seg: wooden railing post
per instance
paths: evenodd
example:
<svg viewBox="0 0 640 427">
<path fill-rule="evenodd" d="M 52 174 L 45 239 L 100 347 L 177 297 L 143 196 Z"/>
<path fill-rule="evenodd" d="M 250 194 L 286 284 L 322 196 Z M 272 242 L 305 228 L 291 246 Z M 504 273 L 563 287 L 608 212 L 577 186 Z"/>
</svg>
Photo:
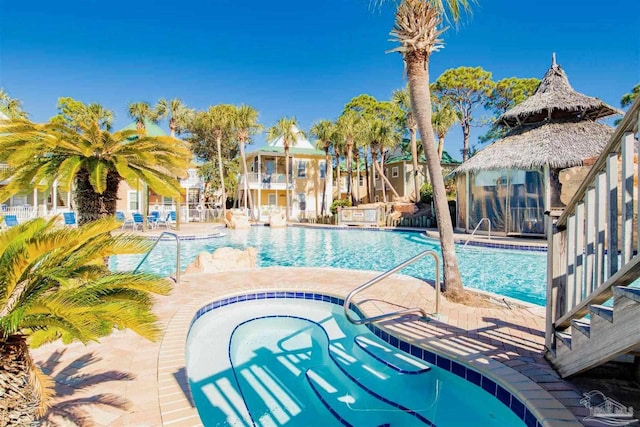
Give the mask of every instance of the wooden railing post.
<svg viewBox="0 0 640 427">
<path fill-rule="evenodd" d="M 607 278 L 612 276 L 618 271 L 618 157 L 617 153 L 611 153 L 607 159 L 606 173 L 607 177 L 607 204 L 608 218 L 607 223 L 608 243 L 607 247 L 608 255 L 608 267 Z"/>
<path fill-rule="evenodd" d="M 621 238 L 622 242 L 621 253 L 621 268 L 632 259 L 633 249 L 633 212 L 634 208 L 633 191 L 633 184 L 634 172 L 633 163 L 635 138 L 632 132 L 626 132 L 622 139 L 621 149 L 622 171 L 622 180 L 621 184 L 622 196 L 622 204 L 621 217 L 622 227 Z"/>
<path fill-rule="evenodd" d="M 546 324 L 545 345 L 548 351 L 554 349 L 554 329 L 553 325 L 556 319 L 560 318 L 565 312 L 566 305 L 565 298 L 566 294 L 567 260 L 566 245 L 567 235 L 566 231 L 561 231 L 555 230 L 555 223 L 562 211 L 552 211 L 548 212 L 547 225 L 547 239 L 548 243 L 547 258 L 547 293 L 546 316 Z"/>
</svg>

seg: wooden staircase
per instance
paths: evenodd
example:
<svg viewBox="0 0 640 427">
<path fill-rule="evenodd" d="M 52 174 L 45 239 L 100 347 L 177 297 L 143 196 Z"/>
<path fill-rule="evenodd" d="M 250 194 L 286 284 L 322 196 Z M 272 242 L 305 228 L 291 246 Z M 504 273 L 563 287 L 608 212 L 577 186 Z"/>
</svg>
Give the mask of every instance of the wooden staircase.
<svg viewBox="0 0 640 427">
<path fill-rule="evenodd" d="M 547 357 L 563 378 L 583 372 L 623 355 L 640 355 L 640 285 L 633 284 L 640 276 L 640 224 L 637 213 L 640 196 L 637 185 L 640 171 L 634 159 L 638 152 L 637 134 L 640 111 L 639 97 L 626 114 L 599 158 L 564 211 L 549 213 L 553 220 L 548 222 L 547 325 L 546 332 Z"/>
</svg>

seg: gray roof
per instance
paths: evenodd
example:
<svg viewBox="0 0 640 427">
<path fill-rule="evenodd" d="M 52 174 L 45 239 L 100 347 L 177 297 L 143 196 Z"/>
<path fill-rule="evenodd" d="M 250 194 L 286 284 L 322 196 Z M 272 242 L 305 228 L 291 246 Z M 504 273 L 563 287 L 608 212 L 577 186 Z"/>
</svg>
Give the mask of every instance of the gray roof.
<svg viewBox="0 0 640 427">
<path fill-rule="evenodd" d="M 621 112 L 596 98 L 584 95 L 575 91 L 571 86 L 565 73 L 561 66 L 555 63 L 555 55 L 552 65 L 543 78 L 539 86 L 534 94 L 499 117 L 498 123 L 511 127 L 540 122 L 545 120 L 579 118 L 593 120 L 616 114 L 621 114 Z"/>
<path fill-rule="evenodd" d="M 513 129 L 503 138 L 486 147 L 455 169 L 454 174 L 484 170 L 507 169 L 536 169 L 548 165 L 552 168 L 562 168 L 582 165 L 583 160 L 592 157 L 598 156 L 608 141 L 614 129 L 609 126 L 589 120 L 579 120 L 575 119 L 546 122 L 523 126 Z"/>
</svg>

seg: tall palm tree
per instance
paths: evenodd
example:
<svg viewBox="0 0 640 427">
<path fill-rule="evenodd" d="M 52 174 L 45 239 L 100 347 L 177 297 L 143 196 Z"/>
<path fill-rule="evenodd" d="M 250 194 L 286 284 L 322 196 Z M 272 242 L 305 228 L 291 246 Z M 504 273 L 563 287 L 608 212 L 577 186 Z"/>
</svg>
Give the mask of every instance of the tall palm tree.
<svg viewBox="0 0 640 427">
<path fill-rule="evenodd" d="M 176 178 L 186 176 L 186 168 L 191 156 L 186 145 L 172 137 L 151 137 L 143 135 L 136 131 L 125 131 L 113 133 L 101 129 L 97 121 L 72 126 L 58 122 L 35 124 L 25 119 L 0 122 L 0 162 L 9 164 L 9 170 L 1 174 L 0 180 L 10 179 L 9 183 L 0 189 L 0 199 L 4 200 L 11 196 L 35 188 L 47 191 L 57 179 L 58 186 L 65 191 L 70 191 L 73 184 L 80 224 L 115 214 L 118 188 L 120 181 L 124 180 L 134 187 L 139 181 L 148 184 L 156 193 L 173 197 L 180 196 L 180 185 Z"/>
<path fill-rule="evenodd" d="M 363 127 L 361 117 L 355 112 L 351 110 L 347 110 L 337 119 L 336 123 L 337 133 L 341 136 L 344 141 L 346 156 L 347 176 L 347 193 L 348 197 L 353 203 L 352 178 L 352 164 L 354 144 L 362 131 Z"/>
<path fill-rule="evenodd" d="M 380 153 L 382 158 L 384 159 L 383 153 L 385 148 L 392 148 L 396 146 L 400 143 L 402 137 L 396 126 L 389 118 L 385 119 L 375 119 L 371 124 L 368 130 L 371 143 L 372 161 L 379 175 L 383 181 L 383 195 L 384 193 L 385 183 L 389 186 L 395 197 L 399 199 L 399 195 L 386 176 L 382 167 L 377 159 L 378 153 Z M 386 199 L 386 196 L 382 196 Z"/>
<path fill-rule="evenodd" d="M 43 374 L 30 357 L 29 348 L 61 339 L 65 343 L 76 341 L 88 343 L 110 334 L 116 329 L 128 328 L 147 339 L 154 340 L 160 336 L 156 316 L 152 310 L 153 300 L 151 294 L 168 294 L 171 285 L 167 280 L 145 273 L 113 272 L 102 262 L 103 258 L 116 254 L 142 253 L 151 247 L 147 239 L 126 235 L 111 236 L 111 232 L 121 227 L 113 218 L 106 218 L 77 228 L 61 228 L 55 226 L 55 220 L 36 219 L 18 225 L 0 233 L 0 269 L 5 272 L 0 279 L 0 361 L 3 367 L 0 371 L 0 393 L 3 403 L 0 413 L 0 419 L 22 425 L 32 425 L 33 420 L 47 409 L 46 399 L 54 393 L 51 380 Z"/>
<path fill-rule="evenodd" d="M 182 132 L 186 123 L 193 114 L 193 111 L 185 106 L 180 99 L 173 99 L 168 101 L 162 97 L 158 102 L 155 108 L 154 116 L 159 120 L 168 117 L 169 121 L 170 136 L 174 137 Z"/>
<path fill-rule="evenodd" d="M 396 90 L 392 94 L 392 100 L 400 109 L 404 114 L 403 123 L 410 133 L 410 144 L 413 167 L 414 194 L 417 202 L 420 198 L 420 186 L 418 182 L 417 175 L 419 173 L 418 164 L 418 160 L 417 139 L 416 135 L 418 126 L 411 109 L 411 104 L 410 93 L 408 87 L 403 87 L 405 88 Z"/>
<path fill-rule="evenodd" d="M 441 42 L 439 38 L 443 31 L 440 26 L 445 6 L 448 10 L 447 17 L 454 22 L 458 21 L 462 12 L 470 9 L 469 0 L 402 0 L 397 9 L 395 23 L 391 34 L 400 45 L 393 50 L 401 53 L 404 60 L 410 94 L 412 109 L 420 131 L 424 151 L 433 189 L 433 194 L 442 250 L 444 276 L 447 292 L 454 298 L 463 291 L 455 250 L 452 223 L 449 213 L 447 197 L 440 162 L 437 156 L 433 128 L 431 121 L 432 109 L 429 82 L 429 70 L 428 66 L 431 53 L 441 48 Z"/>
<path fill-rule="evenodd" d="M 112 124 L 114 117 L 114 115 L 112 111 L 105 108 L 99 103 L 91 103 L 87 105 L 87 113 L 86 118 L 82 121 L 87 122 L 95 121 L 101 129 L 104 129 L 108 131 L 112 131 Z"/>
<path fill-rule="evenodd" d="M 194 118 L 193 123 L 193 127 L 204 129 L 204 133 L 208 133 L 212 135 L 216 145 L 216 152 L 221 190 L 221 196 L 223 215 L 226 215 L 226 202 L 227 198 L 224 173 L 224 166 L 222 158 L 222 145 L 223 141 L 228 142 L 231 136 L 236 107 L 228 104 L 218 104 L 220 105 L 210 106 L 208 110 L 197 113 Z"/>
<path fill-rule="evenodd" d="M 438 158 L 441 162 L 444 149 L 444 141 L 446 135 L 453 125 L 459 121 L 459 118 L 455 110 L 451 104 L 445 101 L 435 99 L 432 103 L 434 107 L 433 109 L 432 120 L 433 129 L 438 137 L 438 144 L 437 148 Z"/>
<path fill-rule="evenodd" d="M 248 174 L 245 151 L 245 145 L 254 142 L 251 137 L 262 131 L 263 126 L 258 123 L 258 111 L 247 105 L 242 105 L 237 108 L 233 117 L 233 129 L 235 134 L 235 138 L 238 144 L 240 153 L 245 186 L 245 192 L 248 188 Z M 258 220 L 254 207 L 252 195 L 251 191 L 248 191 L 249 208 L 251 212 L 252 219 Z"/>
<path fill-rule="evenodd" d="M 22 104 L 20 100 L 11 97 L 5 90 L 0 88 L 0 112 L 6 115 L 10 119 L 27 119 L 28 115 L 22 108 Z"/>
<path fill-rule="evenodd" d="M 128 108 L 128 113 L 130 117 L 136 121 L 136 126 L 139 131 L 144 131 L 146 126 L 145 122 L 148 121 L 157 122 L 157 117 L 156 112 L 152 109 L 151 105 L 147 102 L 141 101 L 143 102 L 135 102 L 129 103 Z"/>
<path fill-rule="evenodd" d="M 314 135 L 318 140 L 318 148 L 323 150 L 325 153 L 325 178 L 323 182 L 323 193 L 321 205 L 321 216 L 324 216 L 326 205 L 326 195 L 327 179 L 330 179 L 327 173 L 330 160 L 329 151 L 332 146 L 336 133 L 336 126 L 332 121 L 324 119 L 313 124 L 310 130 L 310 134 Z"/>
<path fill-rule="evenodd" d="M 280 138 L 282 138 L 284 152 L 285 154 L 285 165 L 286 201 L 286 212 L 285 214 L 287 223 L 290 219 L 290 206 L 289 171 L 289 157 L 290 147 L 295 145 L 298 139 L 306 135 L 299 129 L 297 121 L 294 117 L 283 117 L 271 127 L 267 130 L 267 141 L 272 142 Z"/>
</svg>

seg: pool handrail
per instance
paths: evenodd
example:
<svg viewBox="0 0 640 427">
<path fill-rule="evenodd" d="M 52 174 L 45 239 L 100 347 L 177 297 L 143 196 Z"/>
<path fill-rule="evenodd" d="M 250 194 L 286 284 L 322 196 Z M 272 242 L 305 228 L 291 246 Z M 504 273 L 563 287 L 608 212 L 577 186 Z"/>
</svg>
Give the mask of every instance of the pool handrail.
<svg viewBox="0 0 640 427">
<path fill-rule="evenodd" d="M 358 325 L 374 322 L 411 313 L 420 312 L 426 320 L 429 316 L 421 307 L 409 308 L 380 315 L 359 319 L 352 318 L 349 311 L 352 298 L 358 293 L 378 283 L 386 278 L 427 255 L 431 255 L 435 261 L 435 284 L 436 298 L 435 315 L 438 315 L 440 308 L 440 263 L 437 252 L 433 250 L 426 250 L 406 260 L 400 264 L 368 281 L 351 291 L 347 296 L 344 303 L 344 309 L 346 318 L 352 323 Z"/>
<path fill-rule="evenodd" d="M 482 222 L 486 220 L 488 224 L 488 240 L 492 239 L 491 238 L 491 222 L 489 218 L 485 217 L 483 217 L 478 223 L 471 234 L 466 241 L 463 246 L 463 248 L 465 248 L 476 232 L 482 223 Z"/>
<path fill-rule="evenodd" d="M 179 236 L 175 233 L 165 231 L 161 233 L 136 267 L 132 272 L 136 273 L 162 238 L 162 237 L 166 235 L 175 238 L 177 247 L 176 254 L 176 284 L 179 285 L 180 283 L 180 241 Z"/>
</svg>

